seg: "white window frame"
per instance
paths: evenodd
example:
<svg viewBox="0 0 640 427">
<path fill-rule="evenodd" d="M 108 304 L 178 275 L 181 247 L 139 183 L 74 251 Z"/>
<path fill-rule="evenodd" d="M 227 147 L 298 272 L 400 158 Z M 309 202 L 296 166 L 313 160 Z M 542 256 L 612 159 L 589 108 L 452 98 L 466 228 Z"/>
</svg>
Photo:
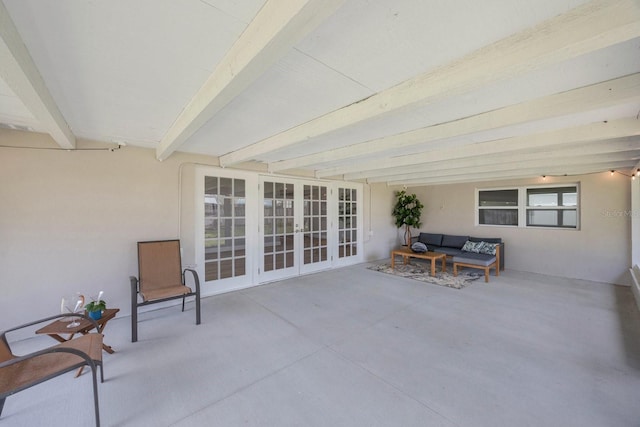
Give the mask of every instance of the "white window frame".
<svg viewBox="0 0 640 427">
<path fill-rule="evenodd" d="M 537 229 L 572 230 L 580 230 L 580 222 L 581 198 L 580 183 L 576 182 L 571 182 L 567 183 L 558 183 L 510 187 L 484 188 L 476 188 L 475 193 L 475 225 L 484 227 L 532 228 Z M 528 190 L 534 189 L 555 188 L 565 188 L 567 187 L 575 187 L 577 195 L 576 207 L 570 207 L 556 206 L 548 208 L 528 206 Z M 576 227 L 552 226 L 527 225 L 527 219 L 528 211 L 533 209 L 572 210 L 576 210 Z M 499 191 L 502 190 L 518 190 L 518 205 L 514 207 L 512 206 L 481 207 L 479 203 L 480 197 L 480 193 L 484 191 Z M 483 209 L 518 209 L 518 225 L 484 224 L 480 224 L 480 211 Z"/>
</svg>

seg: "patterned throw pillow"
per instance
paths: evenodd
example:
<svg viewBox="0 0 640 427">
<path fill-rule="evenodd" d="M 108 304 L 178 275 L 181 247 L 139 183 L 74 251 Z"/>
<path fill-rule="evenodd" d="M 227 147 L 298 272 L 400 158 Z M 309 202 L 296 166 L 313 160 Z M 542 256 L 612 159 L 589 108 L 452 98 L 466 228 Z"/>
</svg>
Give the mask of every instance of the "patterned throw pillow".
<svg viewBox="0 0 640 427">
<path fill-rule="evenodd" d="M 479 249 L 479 253 L 491 255 L 496 255 L 496 248 L 498 244 L 494 243 L 481 242 L 480 241 L 481 245 Z"/>
<path fill-rule="evenodd" d="M 465 252 L 480 253 L 480 247 L 483 242 L 478 242 L 466 241 L 464 245 L 461 250 Z"/>
<path fill-rule="evenodd" d="M 416 242 L 411 246 L 411 250 L 415 253 L 422 253 L 427 252 L 428 248 L 427 247 L 424 243 L 420 242 Z"/>
</svg>

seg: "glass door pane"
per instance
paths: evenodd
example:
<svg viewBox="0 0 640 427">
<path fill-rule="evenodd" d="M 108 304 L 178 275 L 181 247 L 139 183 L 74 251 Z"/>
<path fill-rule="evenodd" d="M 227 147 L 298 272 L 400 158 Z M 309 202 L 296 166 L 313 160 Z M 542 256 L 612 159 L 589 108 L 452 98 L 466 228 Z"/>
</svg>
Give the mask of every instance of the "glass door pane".
<svg viewBox="0 0 640 427">
<path fill-rule="evenodd" d="M 205 176 L 204 250 L 205 256 L 205 281 L 211 281 L 246 275 L 246 252 L 245 248 L 246 230 L 245 204 L 246 200 L 245 187 L 245 180 L 240 179 Z"/>
<path fill-rule="evenodd" d="M 295 209 L 296 205 L 295 194 L 295 187 L 294 183 L 271 181 L 263 181 L 263 273 L 289 270 L 295 268 L 295 253 L 296 249 L 295 234 Z"/>
<path fill-rule="evenodd" d="M 303 260 L 303 264 L 311 264 L 328 260 L 327 247 L 327 187 L 316 185 L 304 185 L 303 196 L 304 209 L 303 210 L 303 230 L 302 228 L 304 253 Z"/>
<path fill-rule="evenodd" d="M 357 189 L 351 188 L 338 188 L 338 253 L 337 255 L 339 259 L 342 258 L 354 257 L 358 255 L 358 216 L 359 206 L 358 193 Z"/>
<path fill-rule="evenodd" d="M 302 252 L 300 260 L 300 265 L 301 271 L 305 273 L 329 267 L 331 262 L 331 257 L 329 249 L 329 229 L 330 225 L 329 214 L 329 188 L 327 185 L 312 183 L 305 183 L 302 187 L 302 202 L 303 206 L 301 222 L 302 226 L 300 232 Z"/>
</svg>

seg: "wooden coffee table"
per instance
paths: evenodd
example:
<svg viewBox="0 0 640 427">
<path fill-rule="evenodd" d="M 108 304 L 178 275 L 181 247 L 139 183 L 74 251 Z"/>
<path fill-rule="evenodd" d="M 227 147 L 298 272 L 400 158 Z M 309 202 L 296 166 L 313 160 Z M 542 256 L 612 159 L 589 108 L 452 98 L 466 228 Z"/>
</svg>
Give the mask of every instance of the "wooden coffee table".
<svg viewBox="0 0 640 427">
<path fill-rule="evenodd" d="M 446 270 L 446 254 L 430 251 L 422 253 L 416 253 L 406 248 L 400 248 L 402 249 L 391 250 L 391 269 L 395 268 L 395 256 L 403 256 L 403 264 L 407 265 L 409 258 L 416 258 L 428 260 L 430 261 L 430 275 L 435 277 L 435 267 L 437 260 L 441 260 L 442 266 L 442 271 L 445 272 Z"/>
</svg>

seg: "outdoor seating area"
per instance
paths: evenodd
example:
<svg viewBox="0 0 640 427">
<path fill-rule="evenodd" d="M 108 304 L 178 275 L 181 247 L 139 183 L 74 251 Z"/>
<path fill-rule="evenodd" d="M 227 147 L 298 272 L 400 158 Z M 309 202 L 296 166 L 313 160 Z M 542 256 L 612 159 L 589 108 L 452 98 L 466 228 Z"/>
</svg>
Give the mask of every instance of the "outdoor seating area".
<svg viewBox="0 0 640 427">
<path fill-rule="evenodd" d="M 301 0 L 70 1 L 0 0 L 0 225 L 3 249 L 0 258 L 0 427 L 48 426 L 179 427 L 502 427 L 640 427 L 640 0 L 463 0 L 433 1 Z"/>
</svg>

